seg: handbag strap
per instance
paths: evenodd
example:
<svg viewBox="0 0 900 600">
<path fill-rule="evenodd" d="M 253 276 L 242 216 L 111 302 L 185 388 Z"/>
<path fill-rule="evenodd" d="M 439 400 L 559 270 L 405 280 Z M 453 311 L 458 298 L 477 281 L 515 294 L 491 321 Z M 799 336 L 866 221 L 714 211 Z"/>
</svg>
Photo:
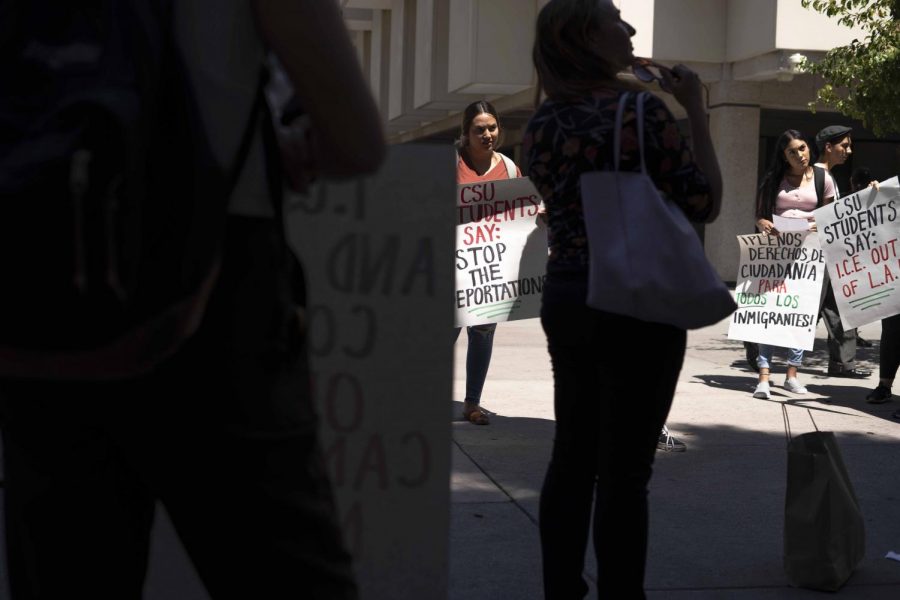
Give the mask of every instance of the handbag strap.
<svg viewBox="0 0 900 600">
<path fill-rule="evenodd" d="M 645 175 L 647 174 L 645 163 L 644 142 L 644 100 L 650 94 L 647 92 L 642 92 L 637 95 L 636 102 L 636 111 L 638 138 L 638 143 L 640 159 L 641 172 Z"/>
<path fill-rule="evenodd" d="M 645 163 L 644 144 L 644 101 L 649 92 L 642 92 L 636 95 L 635 103 L 637 126 L 637 133 L 640 161 L 641 173 L 645 175 L 647 174 Z M 632 92 L 624 92 L 620 96 L 617 108 L 614 133 L 614 169 L 619 172 L 620 158 L 622 121 L 625 107 Z"/>
<path fill-rule="evenodd" d="M 614 167 L 615 171 L 619 171 L 620 160 L 621 138 L 621 129 L 624 110 L 631 92 L 625 92 L 620 95 L 616 115 L 614 127 Z"/>
<path fill-rule="evenodd" d="M 790 426 L 790 422 L 788 413 L 787 408 L 787 403 L 782 403 L 781 406 L 783 415 L 783 419 L 785 428 L 786 438 L 787 443 L 789 446 L 792 436 Z M 815 429 L 818 433 L 819 430 L 815 422 L 812 414 L 810 409 L 806 407 L 807 411 Z"/>
</svg>

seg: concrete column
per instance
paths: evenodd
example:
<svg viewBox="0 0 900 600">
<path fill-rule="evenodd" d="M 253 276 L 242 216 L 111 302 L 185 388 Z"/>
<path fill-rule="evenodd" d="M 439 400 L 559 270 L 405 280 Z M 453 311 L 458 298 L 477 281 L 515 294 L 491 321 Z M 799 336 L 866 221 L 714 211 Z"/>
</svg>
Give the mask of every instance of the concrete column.
<svg viewBox="0 0 900 600">
<path fill-rule="evenodd" d="M 712 140 L 716 151 L 723 179 L 723 196 L 721 213 L 716 222 L 706 226 L 704 240 L 706 254 L 722 279 L 726 281 L 735 281 L 739 257 L 736 235 L 750 233 L 754 221 L 760 123 L 760 110 L 759 106 L 724 104 L 710 110 L 710 128 Z"/>
</svg>

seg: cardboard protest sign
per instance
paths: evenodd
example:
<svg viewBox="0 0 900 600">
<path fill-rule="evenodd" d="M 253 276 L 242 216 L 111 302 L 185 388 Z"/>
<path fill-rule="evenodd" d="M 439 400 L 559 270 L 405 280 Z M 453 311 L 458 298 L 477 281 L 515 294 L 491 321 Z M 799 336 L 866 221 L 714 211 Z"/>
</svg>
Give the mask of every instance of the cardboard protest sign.
<svg viewBox="0 0 900 600">
<path fill-rule="evenodd" d="M 304 265 L 308 290 L 307 322 L 310 355 L 325 460 L 336 492 L 339 513 L 347 544 L 353 555 L 362 599 L 446 597 L 448 570 L 450 432 L 448 411 L 452 401 L 453 309 L 446 299 L 451 296 L 453 232 L 450 223 L 456 186 L 451 147 L 426 145 L 392 145 L 385 166 L 372 178 L 315 187 L 307 196 L 291 196 L 286 219 L 291 243 Z"/>
<path fill-rule="evenodd" d="M 537 191 L 527 177 L 458 185 L 457 189 L 455 270 L 456 282 L 454 301 L 457 327 L 538 317 L 548 252 L 546 226 L 537 216 L 541 200 Z"/>
<path fill-rule="evenodd" d="M 823 254 L 814 232 L 791 232 L 773 236 L 762 234 L 737 236 L 741 253 L 734 298 L 739 308 L 732 314 L 728 335 L 729 339 L 748 341 L 783 347 L 813 350 L 819 302 L 825 270 Z"/>
<path fill-rule="evenodd" d="M 831 283 L 844 328 L 848 329 L 858 327 L 900 313 L 900 213 L 900 187 L 897 176 L 879 184 L 879 189 L 869 188 L 842 198 L 815 211 L 819 239 L 826 258 Z"/>
</svg>

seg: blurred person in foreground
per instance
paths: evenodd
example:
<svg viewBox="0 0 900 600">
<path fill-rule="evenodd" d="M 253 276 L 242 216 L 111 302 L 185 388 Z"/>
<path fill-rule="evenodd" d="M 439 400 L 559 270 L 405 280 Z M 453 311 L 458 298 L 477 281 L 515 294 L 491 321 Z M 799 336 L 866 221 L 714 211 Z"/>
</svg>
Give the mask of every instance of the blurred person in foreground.
<svg viewBox="0 0 900 600">
<path fill-rule="evenodd" d="M 540 522 L 545 597 L 549 599 L 582 598 L 589 590 L 582 574 L 593 508 L 593 543 L 598 565 L 598 592 L 601 597 L 642 598 L 648 533 L 648 484 L 658 440 L 672 402 L 685 351 L 686 331 L 586 307 L 589 259 L 579 180 L 583 172 L 613 169 L 613 128 L 620 95 L 637 88 L 618 77 L 636 61 L 630 39 L 635 33 L 610 0 L 552 0 L 538 15 L 533 57 L 541 89 L 547 97 L 527 125 L 523 145 L 527 172 L 543 197 L 548 216 L 550 250 L 541 316 L 553 368 L 556 429 L 552 456 L 541 493 Z M 721 175 L 709 135 L 700 79 L 684 65 L 661 69 L 662 82 L 685 109 L 690 121 L 693 149 L 680 134 L 672 115 L 660 99 L 651 95 L 645 104 L 646 168 L 655 185 L 696 222 L 712 222 L 720 211 Z M 639 170 L 634 105 L 628 105 L 623 119 L 621 171 Z"/>
<path fill-rule="evenodd" d="M 110 11 L 107 23 L 126 24 L 115 11 L 126 10 L 163 22 L 162 42 L 184 67 L 213 158 L 225 169 L 249 142 L 229 198 L 201 219 L 222 219 L 224 244 L 210 276 L 210 294 L 191 334 L 150 368 L 128 376 L 64 378 L 22 376 L 15 366 L 23 356 L 1 356 L 0 407 L 6 482 L 5 512 L 9 578 L 13 600 L 55 599 L 80 596 L 117 600 L 141 598 L 156 502 L 163 505 L 211 598 L 281 598 L 354 599 L 358 596 L 350 556 L 344 548 L 330 486 L 319 447 L 307 365 L 305 332 L 299 326 L 297 299 L 292 296 L 292 269 L 274 189 L 266 189 L 266 174 L 274 163 L 262 150 L 264 130 L 257 100 L 265 46 L 278 56 L 311 123 L 310 138 L 316 163 L 287 167 L 310 170 L 322 178 L 353 176 L 374 172 L 386 153 L 379 119 L 336 3 L 277 0 L 180 0 L 176 2 L 137 0 L 93 7 Z M 81 53 L 76 60 L 91 61 L 92 54 Z M 24 28 L 3 30 L 18 35 Z"/>
</svg>

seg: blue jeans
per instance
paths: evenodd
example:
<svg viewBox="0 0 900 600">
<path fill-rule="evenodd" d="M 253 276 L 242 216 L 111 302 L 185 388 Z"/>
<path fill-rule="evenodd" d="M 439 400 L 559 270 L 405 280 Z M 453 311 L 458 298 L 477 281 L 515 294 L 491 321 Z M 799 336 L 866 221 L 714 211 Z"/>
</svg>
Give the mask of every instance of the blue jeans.
<svg viewBox="0 0 900 600">
<path fill-rule="evenodd" d="M 496 327 L 495 323 L 467 327 L 468 343 L 466 363 L 466 390 L 465 401 L 479 404 L 482 392 L 491 360 L 494 334 Z M 456 328 L 454 340 L 458 338 L 461 328 Z"/>
<path fill-rule="evenodd" d="M 757 358 L 757 366 L 761 369 L 769 369 L 774 349 L 780 347 L 762 344 L 758 344 L 759 354 Z M 804 351 L 801 349 L 787 348 L 788 358 L 787 365 L 797 367 L 802 366 L 802 360 Z"/>
</svg>

